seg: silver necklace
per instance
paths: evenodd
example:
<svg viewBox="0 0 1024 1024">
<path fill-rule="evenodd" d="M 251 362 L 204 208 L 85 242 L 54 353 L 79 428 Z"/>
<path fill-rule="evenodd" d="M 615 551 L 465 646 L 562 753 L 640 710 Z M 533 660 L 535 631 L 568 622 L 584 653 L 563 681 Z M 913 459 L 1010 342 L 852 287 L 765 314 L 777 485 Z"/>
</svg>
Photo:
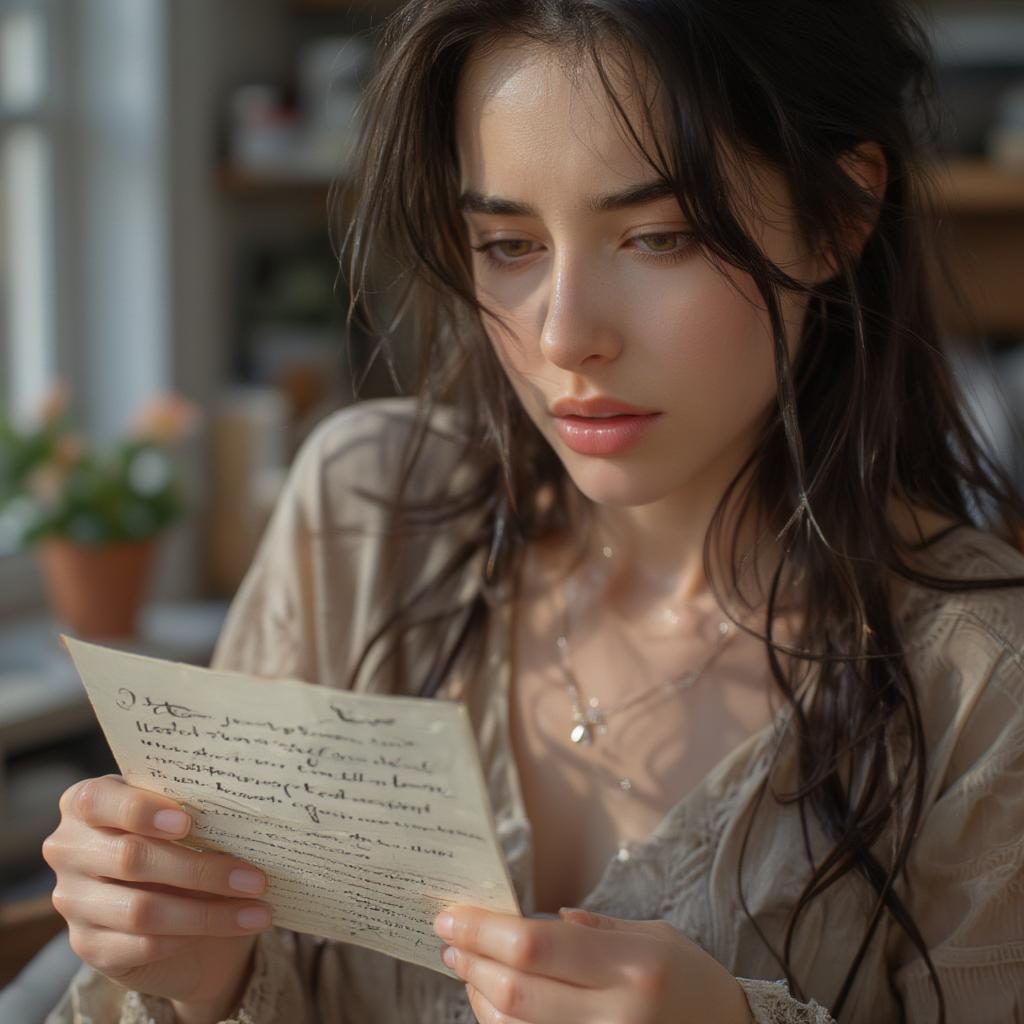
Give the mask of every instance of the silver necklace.
<svg viewBox="0 0 1024 1024">
<path fill-rule="evenodd" d="M 592 745 L 596 736 L 607 734 L 607 719 L 612 715 L 636 706 L 666 691 L 684 691 L 695 685 L 726 644 L 734 631 L 728 621 L 723 620 L 718 623 L 716 639 L 711 651 L 700 665 L 680 676 L 663 681 L 609 706 L 602 706 L 597 697 L 591 697 L 584 703 L 569 664 L 570 652 L 568 602 L 563 586 L 561 590 L 562 606 L 562 629 L 556 639 L 560 664 L 565 680 L 565 690 L 571 701 L 573 722 L 569 737 L 574 745 Z M 620 788 L 628 792 L 633 787 L 628 779 L 619 779 Z"/>
<path fill-rule="evenodd" d="M 568 603 L 563 586 L 561 590 L 563 627 L 556 640 L 562 670 L 566 681 L 565 688 L 572 705 L 573 724 L 569 739 L 576 745 L 591 745 L 597 735 L 607 734 L 607 719 L 613 714 L 626 710 L 667 691 L 684 691 L 695 685 L 708 667 L 732 637 L 734 631 L 729 621 L 721 620 L 718 625 L 716 639 L 711 651 L 699 666 L 685 674 L 656 684 L 636 694 L 604 708 L 595 696 L 584 703 L 569 665 L 569 628 Z M 632 856 L 630 841 L 620 836 L 617 841 L 616 861 L 627 862 Z M 613 776 L 620 791 L 627 797 L 633 796 L 634 783 L 629 777 L 615 772 Z"/>
</svg>

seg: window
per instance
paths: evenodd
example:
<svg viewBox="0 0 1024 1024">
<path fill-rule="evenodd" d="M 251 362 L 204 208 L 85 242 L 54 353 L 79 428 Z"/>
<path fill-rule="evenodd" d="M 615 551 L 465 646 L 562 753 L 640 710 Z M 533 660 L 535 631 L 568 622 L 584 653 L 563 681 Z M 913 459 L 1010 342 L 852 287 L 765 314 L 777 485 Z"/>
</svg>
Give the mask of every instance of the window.
<svg viewBox="0 0 1024 1024">
<path fill-rule="evenodd" d="M 53 91 L 50 79 L 50 29 L 46 0 L 0 0 L 0 344 L 2 393 L 0 399 L 18 416 L 34 408 L 54 378 L 56 349 L 53 313 L 55 306 L 55 263 L 53 225 Z"/>
<path fill-rule="evenodd" d="M 62 0 L 0 0 L 0 403 L 20 418 L 35 408 L 57 374 L 56 285 L 55 207 L 57 191 L 54 185 L 56 122 L 54 68 L 54 9 Z M 0 549 L 0 615 L 23 612 L 43 603 L 42 587 L 31 553 L 14 553 L 9 549 Z"/>
<path fill-rule="evenodd" d="M 19 418 L 35 411 L 55 379 L 71 383 L 71 416 L 90 438 L 103 444 L 121 432 L 132 409 L 148 395 L 171 386 L 169 125 L 172 107 L 166 58 L 168 5 L 162 0 L 0 0 L 0 401 Z M 34 552 L 11 552 L 0 548 L 0 616 L 42 607 L 44 600 Z"/>
</svg>

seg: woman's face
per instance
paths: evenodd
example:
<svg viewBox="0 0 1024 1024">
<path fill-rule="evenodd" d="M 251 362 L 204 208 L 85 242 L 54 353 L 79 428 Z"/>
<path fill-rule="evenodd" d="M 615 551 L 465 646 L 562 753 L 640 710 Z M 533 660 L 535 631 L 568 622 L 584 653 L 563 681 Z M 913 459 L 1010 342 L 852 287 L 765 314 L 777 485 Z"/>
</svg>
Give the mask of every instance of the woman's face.
<svg viewBox="0 0 1024 1024">
<path fill-rule="evenodd" d="M 582 493 L 599 504 L 643 506 L 685 492 L 719 495 L 749 453 L 758 427 L 776 395 L 769 319 L 751 279 L 732 268 L 718 269 L 687 236 L 688 225 L 672 195 L 635 192 L 657 178 L 617 123 L 593 70 L 570 80 L 553 50 L 528 42 L 512 42 L 472 58 L 461 81 L 457 118 L 463 212 L 469 229 L 477 297 L 507 322 L 509 333 L 487 319 L 484 327 L 519 399 Z M 761 170 L 756 178 L 759 209 L 745 225 L 770 258 L 796 277 L 810 280 L 816 270 L 802 253 L 781 180 Z M 804 298 L 783 295 L 789 338 L 798 339 L 805 308 Z M 622 94 L 634 126 L 643 123 Z M 613 402 L 572 407 L 572 400 Z"/>
</svg>

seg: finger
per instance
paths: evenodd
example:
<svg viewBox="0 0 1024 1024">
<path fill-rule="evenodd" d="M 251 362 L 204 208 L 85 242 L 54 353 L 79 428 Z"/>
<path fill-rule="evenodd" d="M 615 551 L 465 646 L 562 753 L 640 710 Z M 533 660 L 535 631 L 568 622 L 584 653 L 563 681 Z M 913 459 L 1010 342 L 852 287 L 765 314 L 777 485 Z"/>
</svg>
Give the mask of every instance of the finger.
<svg viewBox="0 0 1024 1024">
<path fill-rule="evenodd" d="M 271 924 L 271 912 L 267 905 L 253 901 L 201 899 L 134 888 L 113 883 L 94 883 L 85 891 L 66 893 L 58 887 L 54 892 L 53 903 L 58 912 L 86 926 L 137 936 L 238 936 L 265 930 Z"/>
<path fill-rule="evenodd" d="M 243 861 L 220 853 L 192 850 L 171 842 L 113 830 L 100 831 L 78 824 L 79 833 L 73 825 L 59 837 L 51 837 L 47 853 L 50 864 L 71 863 L 75 874 L 126 882 L 168 886 L 177 889 L 226 896 L 258 896 L 266 889 L 266 877 L 261 871 Z"/>
<path fill-rule="evenodd" d="M 129 785 L 119 776 L 107 776 L 98 778 L 82 780 L 71 787 L 61 796 L 60 811 L 66 816 L 77 818 L 94 827 L 107 827 L 146 836 L 182 838 L 187 834 L 192 824 L 190 816 L 173 800 Z"/>
<path fill-rule="evenodd" d="M 605 988 L 614 979 L 621 977 L 620 965 L 623 961 L 622 936 L 610 931 L 586 929 L 564 921 L 528 919 L 471 907 L 452 907 L 435 919 L 435 930 L 444 939 L 460 949 L 483 956 L 529 974 L 540 975 L 582 987 Z M 442 919 L 450 917 L 450 925 Z"/>
<path fill-rule="evenodd" d="M 106 976 L 113 978 L 123 977 L 141 967 L 168 959 L 180 953 L 195 941 L 193 937 L 166 937 L 131 935 L 92 926 L 75 925 L 69 929 L 69 940 L 72 950 L 80 959 L 94 967 Z"/>
<path fill-rule="evenodd" d="M 524 1024 L 524 1022 L 510 1018 L 506 1015 L 500 1015 L 496 1009 L 478 990 L 467 984 L 466 989 L 470 1005 L 479 1024 Z"/>
<path fill-rule="evenodd" d="M 532 1024 L 569 1024 L 576 1021 L 592 1021 L 600 1017 L 602 1008 L 607 1011 L 605 994 L 593 989 L 585 989 L 538 975 L 527 974 L 490 959 L 463 951 L 456 947 L 449 947 L 445 952 L 444 962 L 486 1000 L 495 1021 L 518 1020 L 528 1021 Z"/>
</svg>

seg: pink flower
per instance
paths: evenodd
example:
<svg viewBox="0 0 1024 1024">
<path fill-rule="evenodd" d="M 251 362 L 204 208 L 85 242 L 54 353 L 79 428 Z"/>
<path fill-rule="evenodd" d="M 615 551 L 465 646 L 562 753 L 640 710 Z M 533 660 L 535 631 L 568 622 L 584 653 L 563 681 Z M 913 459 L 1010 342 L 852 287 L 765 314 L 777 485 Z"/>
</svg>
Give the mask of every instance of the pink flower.
<svg viewBox="0 0 1024 1024">
<path fill-rule="evenodd" d="M 85 440 L 80 434 L 62 434 L 57 440 L 55 446 L 53 460 L 60 467 L 67 468 L 79 459 L 86 449 L 87 445 Z"/>
<path fill-rule="evenodd" d="M 132 425 L 132 432 L 139 440 L 148 440 L 161 445 L 172 445 L 199 425 L 200 415 L 198 407 L 178 394 L 164 394 L 152 399 L 135 418 Z"/>
<path fill-rule="evenodd" d="M 63 434 L 55 439 L 52 456 L 34 468 L 29 474 L 25 482 L 26 492 L 37 501 L 46 504 L 56 503 L 62 496 L 66 482 L 68 472 L 85 451 L 87 446 L 84 438 L 76 434 Z"/>
<path fill-rule="evenodd" d="M 25 482 L 26 492 L 37 501 L 44 504 L 51 504 L 57 502 L 62 495 L 66 474 L 64 468 L 52 462 L 48 462 L 36 467 L 28 476 Z"/>
</svg>

